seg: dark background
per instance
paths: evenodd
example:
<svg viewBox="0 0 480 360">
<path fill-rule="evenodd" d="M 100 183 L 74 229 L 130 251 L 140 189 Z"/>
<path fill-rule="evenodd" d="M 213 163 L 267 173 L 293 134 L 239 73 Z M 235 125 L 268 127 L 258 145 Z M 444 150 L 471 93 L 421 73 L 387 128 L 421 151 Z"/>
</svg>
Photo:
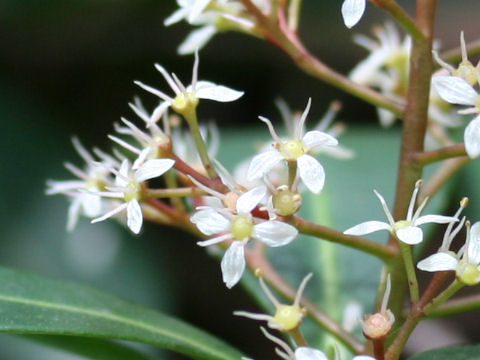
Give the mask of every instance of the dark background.
<svg viewBox="0 0 480 360">
<path fill-rule="evenodd" d="M 126 298 L 178 316 L 223 337 L 242 349 L 250 349 L 253 357 L 271 357 L 271 344 L 267 345 L 255 324 L 246 321 L 240 330 L 238 321 L 233 322 L 232 309 L 253 308 L 244 292 L 239 287 L 227 292 L 220 280 L 218 264 L 179 231 L 166 231 L 147 225 L 141 237 L 135 237 L 112 221 L 92 226 L 83 220 L 73 234 L 65 233 L 67 203 L 61 197 L 45 198 L 44 191 L 46 179 L 66 179 L 70 177 L 61 164 L 65 161 L 81 164 L 70 143 L 71 134 L 78 135 L 86 146 L 111 147 L 105 135 L 112 132 L 112 123 L 122 116 L 134 119 L 126 103 L 139 94 L 150 107 L 157 100 L 132 84 L 135 79 L 166 90 L 166 83 L 153 66 L 156 61 L 188 82 L 191 75 L 193 56 L 179 57 L 175 49 L 192 28 L 182 23 L 165 29 L 162 21 L 175 10 L 175 1 L 147 0 L 30 0 L 1 0 L 0 5 L 0 149 L 2 153 L 2 167 L 0 171 L 0 264 L 52 276 L 74 280 L 116 293 Z M 200 77 L 247 92 L 240 100 L 227 106 L 215 103 L 202 104 L 200 111 L 204 117 L 216 119 L 220 127 L 239 127 L 258 122 L 257 115 L 275 113 L 273 100 L 280 95 L 296 108 L 303 108 L 308 97 L 313 97 L 312 115 L 319 118 L 331 100 L 338 99 L 345 103 L 340 118 L 350 125 L 377 123 L 375 112 L 369 106 L 307 76 L 293 66 L 290 60 L 271 44 L 240 34 L 219 34 L 200 52 Z M 335 69 L 347 73 L 366 53 L 350 41 L 355 32 L 368 34 L 372 24 L 384 22 L 384 16 L 370 3 L 360 25 L 348 31 L 340 19 L 340 1 L 305 0 L 301 28 L 302 37 L 310 50 Z M 463 28 L 468 42 L 478 35 L 479 2 L 474 0 L 439 1 L 437 36 L 446 48 L 458 45 L 459 32 Z M 0 336 L 1 358 L 54 359 L 56 354 L 41 355 L 36 347 L 29 355 L 29 347 L 11 336 Z M 405 8 L 411 10 L 413 1 L 404 1 Z M 19 355 L 20 346 L 27 353 Z"/>
</svg>

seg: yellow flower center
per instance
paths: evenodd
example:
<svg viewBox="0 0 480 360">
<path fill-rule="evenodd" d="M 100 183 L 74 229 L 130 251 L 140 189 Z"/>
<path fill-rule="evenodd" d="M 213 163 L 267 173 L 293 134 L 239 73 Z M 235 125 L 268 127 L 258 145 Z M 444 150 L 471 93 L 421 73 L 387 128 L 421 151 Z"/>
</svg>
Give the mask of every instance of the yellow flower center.
<svg viewBox="0 0 480 360">
<path fill-rule="evenodd" d="M 285 189 L 283 190 L 279 190 L 273 197 L 273 205 L 277 213 L 282 216 L 287 216 L 295 214 L 299 209 L 301 205 L 301 198 L 300 194 L 289 189 Z"/>
<path fill-rule="evenodd" d="M 230 230 L 232 234 L 234 239 L 239 240 L 249 239 L 253 235 L 254 231 L 254 225 L 252 220 L 250 216 L 239 215 L 234 217 L 232 221 L 231 228 Z"/>
<path fill-rule="evenodd" d="M 290 140 L 288 141 L 280 144 L 279 146 L 279 150 L 282 155 L 288 160 L 295 160 L 300 156 L 305 154 L 305 149 L 303 143 L 299 140 Z"/>
<path fill-rule="evenodd" d="M 172 109 L 177 112 L 183 115 L 184 114 L 189 112 L 193 112 L 196 108 L 199 102 L 198 98 L 196 98 L 194 93 L 189 92 L 187 93 L 181 93 L 177 94 L 172 104 Z"/>
<path fill-rule="evenodd" d="M 393 226 L 393 232 L 395 233 L 399 230 L 406 227 L 411 226 L 411 222 L 406 220 L 399 220 L 401 221 L 397 221 Z"/>
<path fill-rule="evenodd" d="M 462 78 L 471 85 L 474 86 L 477 84 L 478 78 L 478 71 L 473 64 L 469 61 L 464 62 L 460 63 L 459 67 L 455 70 L 454 75 Z"/>
<path fill-rule="evenodd" d="M 304 311 L 297 305 L 288 305 L 280 304 L 277 308 L 274 316 L 273 321 L 276 325 L 278 325 L 280 330 L 284 331 L 288 331 L 296 328 L 300 323 L 304 315 Z"/>
<path fill-rule="evenodd" d="M 477 266 L 462 259 L 457 266 L 456 275 L 459 280 L 466 285 L 472 286 L 478 284 L 480 281 L 480 271 Z"/>
<path fill-rule="evenodd" d="M 128 189 L 131 189 L 131 191 L 126 191 L 124 194 L 124 198 L 125 202 L 128 202 L 135 199 L 139 201 L 141 197 L 140 186 L 138 183 L 131 181 L 127 186 Z"/>
</svg>

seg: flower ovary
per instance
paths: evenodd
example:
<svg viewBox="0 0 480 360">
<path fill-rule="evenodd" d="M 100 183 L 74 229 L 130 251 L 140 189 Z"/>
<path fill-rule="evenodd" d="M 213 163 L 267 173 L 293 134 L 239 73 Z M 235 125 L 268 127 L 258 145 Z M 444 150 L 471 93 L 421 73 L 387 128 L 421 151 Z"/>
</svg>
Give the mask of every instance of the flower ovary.
<svg viewBox="0 0 480 360">
<path fill-rule="evenodd" d="M 243 240 L 248 239 L 253 236 L 254 230 L 254 225 L 250 217 L 242 215 L 237 215 L 232 221 L 231 228 L 231 232 L 235 240 Z"/>
<path fill-rule="evenodd" d="M 279 330 L 285 331 L 289 331 L 294 329 L 299 326 L 302 320 L 304 315 L 304 311 L 297 305 L 290 305 L 280 304 L 277 308 L 272 322 L 277 326 Z"/>
<path fill-rule="evenodd" d="M 464 260 L 461 260 L 458 265 L 456 271 L 456 275 L 459 280 L 466 285 L 471 286 L 478 284 L 480 281 L 480 271 L 477 266 Z"/>
</svg>

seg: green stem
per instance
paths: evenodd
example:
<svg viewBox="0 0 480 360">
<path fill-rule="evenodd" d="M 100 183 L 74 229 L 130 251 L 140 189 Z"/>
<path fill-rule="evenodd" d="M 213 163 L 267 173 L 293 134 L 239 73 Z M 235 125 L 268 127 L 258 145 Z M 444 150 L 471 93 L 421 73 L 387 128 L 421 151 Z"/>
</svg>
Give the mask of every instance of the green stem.
<svg viewBox="0 0 480 360">
<path fill-rule="evenodd" d="M 400 241 L 399 240 L 402 255 L 404 263 L 408 282 L 408 286 L 410 291 L 410 298 L 412 303 L 416 303 L 419 299 L 419 290 L 418 283 L 415 270 L 415 266 L 413 262 L 413 259 L 411 246 Z"/>
<path fill-rule="evenodd" d="M 194 110 L 188 112 L 182 113 L 189 126 L 192 135 L 195 142 L 196 147 L 202 163 L 208 175 L 212 179 L 218 178 L 218 176 L 214 167 L 210 159 L 206 145 L 203 138 L 202 138 L 197 116 L 196 109 L 192 109 Z"/>
<path fill-rule="evenodd" d="M 308 346 L 308 343 L 305 338 L 300 328 L 300 327 L 297 326 L 297 327 L 293 329 L 288 332 L 292 337 L 294 340 L 297 346 Z"/>
<path fill-rule="evenodd" d="M 403 28 L 412 38 L 413 40 L 424 41 L 425 37 L 421 30 L 417 26 L 413 19 L 406 13 L 404 9 L 400 7 L 396 1 L 392 0 L 369 0 L 376 5 L 389 13 Z"/>
<path fill-rule="evenodd" d="M 461 298 L 450 300 L 440 305 L 436 308 L 431 310 L 428 315 L 430 317 L 442 317 L 459 314 L 464 312 L 476 310 L 480 308 L 480 294 L 474 295 L 466 296 Z"/>
<path fill-rule="evenodd" d="M 463 287 L 465 287 L 463 283 L 456 279 L 455 278 L 454 282 L 449 285 L 443 292 L 433 299 L 433 301 L 426 306 L 424 308 L 424 313 L 428 316 L 430 312 L 434 310 L 439 306 L 444 303 Z"/>
<path fill-rule="evenodd" d="M 347 235 L 341 232 L 309 221 L 300 217 L 296 216 L 293 219 L 293 223 L 300 233 L 313 236 L 357 249 L 373 255 L 385 261 L 398 255 L 394 248 L 357 236 Z"/>
</svg>

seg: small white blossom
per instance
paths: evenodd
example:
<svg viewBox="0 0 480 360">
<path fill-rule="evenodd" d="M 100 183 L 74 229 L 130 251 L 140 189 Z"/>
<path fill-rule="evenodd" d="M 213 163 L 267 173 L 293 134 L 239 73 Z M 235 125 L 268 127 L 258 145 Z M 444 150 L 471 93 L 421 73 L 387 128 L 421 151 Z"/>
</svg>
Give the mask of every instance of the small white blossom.
<svg viewBox="0 0 480 360">
<path fill-rule="evenodd" d="M 68 211 L 67 222 L 67 230 L 72 231 L 76 224 L 80 215 L 92 218 L 100 215 L 107 205 L 97 196 L 91 194 L 91 192 L 101 191 L 112 182 L 109 171 L 104 167 L 111 166 L 117 163 L 114 159 L 104 154 L 96 149 L 94 151 L 102 161 L 99 164 L 93 157 L 82 145 L 78 139 L 74 136 L 72 142 L 75 149 L 85 162 L 86 166 L 82 169 L 79 168 L 70 163 L 65 163 L 65 167 L 73 174 L 79 178 L 77 180 L 57 181 L 48 180 L 47 185 L 48 187 L 46 191 L 47 195 L 63 194 L 69 196 L 71 203 Z"/>
<path fill-rule="evenodd" d="M 373 191 L 380 201 L 389 223 L 377 221 L 369 221 L 359 224 L 344 231 L 344 234 L 359 236 L 382 230 L 386 230 L 392 233 L 401 241 L 410 245 L 414 245 L 423 242 L 423 233 L 419 226 L 426 223 L 447 223 L 458 220 L 454 217 L 435 215 L 429 215 L 419 216 L 428 201 L 427 197 L 414 213 L 414 209 L 419 188 L 422 182 L 418 180 L 410 201 L 406 219 L 405 220 L 395 221 L 387 206 L 383 197 L 375 190 Z"/>
<path fill-rule="evenodd" d="M 317 130 L 309 131 L 304 134 L 304 123 L 309 110 L 311 101 L 309 100 L 306 109 L 296 124 L 294 131 L 290 138 L 284 141 L 278 136 L 269 120 L 260 116 L 260 119 L 266 123 L 275 142 L 272 149 L 261 153 L 255 156 L 251 162 L 247 172 L 247 180 L 251 181 L 262 177 L 281 161 L 295 161 L 300 178 L 310 191 L 317 194 L 323 189 L 325 178 L 325 173 L 321 164 L 311 155 L 319 152 L 325 147 L 337 146 L 338 142 L 335 138 L 328 134 Z"/>
<path fill-rule="evenodd" d="M 175 94 L 174 98 L 162 92 L 139 81 L 134 81 L 137 85 L 157 96 L 162 100 L 152 114 L 149 123 L 157 122 L 169 107 L 181 114 L 187 113 L 195 109 L 200 99 L 208 99 L 220 102 L 228 102 L 235 101 L 243 95 L 243 92 L 210 82 L 206 81 L 197 81 L 197 77 L 199 60 L 198 54 L 196 51 L 192 75 L 192 79 L 191 84 L 185 87 L 174 74 L 170 75 L 161 65 L 157 64 L 155 66 L 165 79 Z"/>
<path fill-rule="evenodd" d="M 478 114 L 469 124 L 466 128 L 464 134 L 464 140 L 466 151 L 470 158 L 475 158 L 480 156 L 480 96 L 477 92 L 468 82 L 461 78 L 456 76 L 435 76 L 432 81 L 434 87 L 442 99 L 450 103 L 468 106 L 470 107 L 458 112 L 462 114 Z"/>
<path fill-rule="evenodd" d="M 363 15 L 366 7 L 366 0 L 344 0 L 341 10 L 344 22 L 346 27 L 350 28 L 357 24 Z"/>
<path fill-rule="evenodd" d="M 115 181 L 115 185 L 107 187 L 107 191 L 94 192 L 93 194 L 99 196 L 116 199 L 123 200 L 123 203 L 102 216 L 92 220 L 92 223 L 100 222 L 117 214 L 125 210 L 127 213 L 127 225 L 133 233 L 138 234 L 141 229 L 143 221 L 142 209 L 140 204 L 141 190 L 141 184 L 145 181 L 162 175 L 174 165 L 175 161 L 170 159 L 152 159 L 145 162 L 138 169 L 133 169 L 128 160 L 125 159 L 118 170 L 111 168 L 109 170 L 116 175 Z"/>
<path fill-rule="evenodd" d="M 289 331 L 298 327 L 303 319 L 305 315 L 306 310 L 300 306 L 300 301 L 307 283 L 312 276 L 310 272 L 302 281 L 297 291 L 294 301 L 292 305 L 282 304 L 277 300 L 268 288 L 262 278 L 259 278 L 260 284 L 265 294 L 275 307 L 275 315 L 253 313 L 242 311 L 235 311 L 233 315 L 241 316 L 256 320 L 267 321 L 270 328 L 279 330 L 280 331 Z"/>
<path fill-rule="evenodd" d="M 260 222 L 253 217 L 251 213 L 258 204 L 266 195 L 266 186 L 261 186 L 252 189 L 240 195 L 236 201 L 233 212 L 227 209 L 219 209 L 208 207 L 200 207 L 198 211 L 191 217 L 191 222 L 194 223 L 201 232 L 206 235 L 218 235 L 208 240 L 197 243 L 201 246 L 210 246 L 228 240 L 233 240 L 230 246 L 225 253 L 221 262 L 221 268 L 224 282 L 228 288 L 233 287 L 240 280 L 245 268 L 244 248 L 250 239 L 256 239 L 271 247 L 276 247 L 285 245 L 289 243 L 297 236 L 298 232 L 293 226 L 279 221 L 272 221 L 272 220 Z"/>
</svg>

